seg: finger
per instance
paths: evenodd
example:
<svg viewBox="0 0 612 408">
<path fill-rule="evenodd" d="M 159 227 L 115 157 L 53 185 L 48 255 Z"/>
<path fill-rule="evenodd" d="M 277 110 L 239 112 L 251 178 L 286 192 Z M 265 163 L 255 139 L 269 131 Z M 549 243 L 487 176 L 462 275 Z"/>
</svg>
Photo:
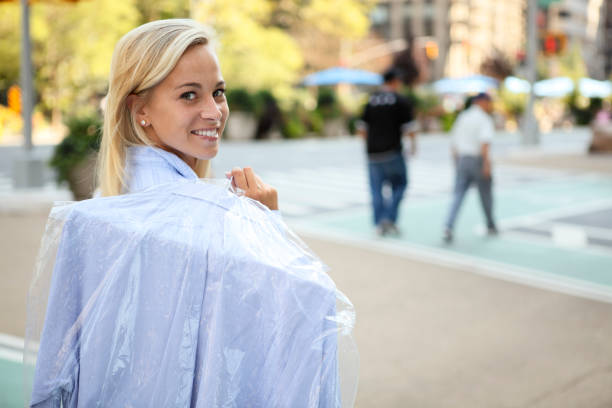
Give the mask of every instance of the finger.
<svg viewBox="0 0 612 408">
<path fill-rule="evenodd" d="M 232 169 L 232 173 L 231 173 L 234 179 L 234 181 L 237 187 L 243 189 L 243 190 L 247 190 L 249 186 L 243 170 L 238 167 L 236 167 Z"/>
<path fill-rule="evenodd" d="M 257 183 L 257 185 L 261 187 L 262 188 L 266 188 L 267 186 L 267 185 L 256 173 L 255 175 L 255 179 Z"/>
<path fill-rule="evenodd" d="M 256 190 L 260 186 L 257 181 L 256 176 L 253 170 L 249 167 L 245 167 L 244 170 L 244 174 L 246 178 L 247 183 L 250 188 Z"/>
</svg>

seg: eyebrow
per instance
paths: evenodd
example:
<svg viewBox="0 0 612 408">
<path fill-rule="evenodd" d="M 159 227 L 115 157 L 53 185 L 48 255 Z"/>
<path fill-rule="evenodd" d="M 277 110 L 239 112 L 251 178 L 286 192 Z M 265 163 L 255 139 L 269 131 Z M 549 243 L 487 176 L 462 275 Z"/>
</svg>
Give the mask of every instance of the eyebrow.
<svg viewBox="0 0 612 408">
<path fill-rule="evenodd" d="M 185 87 L 195 87 L 200 89 L 203 87 L 198 83 L 192 82 L 190 83 L 186 83 L 178 86 L 174 89 L 177 89 Z"/>
<path fill-rule="evenodd" d="M 193 82 L 189 82 L 191 83 L 187 83 L 180 85 L 175 88 L 176 89 L 187 87 L 194 87 L 200 89 L 202 89 L 202 87 L 199 83 Z M 225 85 L 225 81 L 220 81 L 214 86 L 217 87 Z"/>
</svg>

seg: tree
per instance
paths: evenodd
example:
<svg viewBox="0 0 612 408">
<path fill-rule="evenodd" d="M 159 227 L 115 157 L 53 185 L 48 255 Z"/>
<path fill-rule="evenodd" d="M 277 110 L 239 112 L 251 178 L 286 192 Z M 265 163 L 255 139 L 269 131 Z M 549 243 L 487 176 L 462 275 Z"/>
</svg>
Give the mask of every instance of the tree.
<svg viewBox="0 0 612 408">
<path fill-rule="evenodd" d="M 310 69 L 319 69 L 338 64 L 342 41 L 353 41 L 366 35 L 369 27 L 368 13 L 375 2 L 371 0 L 253 0 L 246 2 L 239 0 L 207 0 L 197 2 L 193 14 L 195 18 L 214 27 L 220 37 L 221 45 L 218 52 L 224 74 L 230 86 L 239 86 L 251 89 L 271 89 L 277 94 L 284 94 L 300 78 L 304 64 Z"/>
<path fill-rule="evenodd" d="M 38 108 L 51 115 L 56 124 L 60 122 L 63 113 L 94 109 L 99 99 L 106 91 L 112 53 L 119 38 L 137 25 L 159 18 L 185 17 L 189 15 L 189 0 L 127 0 L 119 2 L 112 0 L 90 0 L 76 3 L 60 2 L 33 2 L 31 8 L 31 32 L 33 47 L 33 60 Z M 20 25 L 19 2 L 0 4 L 0 91 L 3 95 L 9 86 L 19 81 Z"/>
<path fill-rule="evenodd" d="M 269 0 L 251 0 L 247 2 L 240 0 L 209 0 L 197 3 L 193 15 L 196 19 L 210 25 L 216 30 L 220 43 L 217 51 L 225 79 L 231 87 L 244 87 L 251 90 L 266 89 L 279 91 L 296 81 L 303 61 L 299 47 L 293 39 L 281 28 L 269 24 L 274 5 Z"/>
<path fill-rule="evenodd" d="M 190 14 L 189 8 L 190 4 L 188 0 L 135 0 L 135 8 L 139 11 L 140 17 L 139 25 L 148 22 L 161 19 L 176 18 L 188 18 Z"/>
<path fill-rule="evenodd" d="M 94 96 L 104 94 L 110 67 L 110 62 L 115 43 L 125 33 L 137 24 L 139 15 L 137 10 L 131 1 L 119 2 L 111 0 L 82 1 L 76 4 L 58 3 L 36 3 L 32 8 L 33 61 L 36 75 L 36 87 L 40 96 L 40 105 L 44 112 L 51 112 L 56 125 L 61 119 L 61 113 L 81 109 L 91 108 L 95 100 Z"/>
<path fill-rule="evenodd" d="M 33 45 L 33 59 L 38 108 L 51 115 L 56 123 L 60 121 L 62 113 L 79 113 L 74 110 L 91 110 L 106 90 L 112 52 L 117 41 L 122 35 L 138 25 L 154 19 L 188 16 L 190 9 L 193 17 L 214 27 L 219 35 L 220 46 L 218 52 L 225 78 L 231 87 L 245 87 L 252 90 L 267 89 L 282 97 L 292 93 L 291 87 L 302 77 L 305 61 L 309 69 L 318 69 L 337 64 L 342 49 L 350 49 L 350 44 L 366 34 L 369 26 L 368 13 L 375 1 L 371 0 L 126 0 L 89 0 L 76 3 L 60 2 L 33 2 L 31 25 Z M 0 7 L 0 93 L 18 81 L 19 69 L 19 3 L 3 3 Z"/>
<path fill-rule="evenodd" d="M 6 103 L 5 96 L 8 89 L 11 85 L 18 83 L 19 79 L 20 50 L 18 33 L 20 32 L 19 26 L 20 22 L 19 3 L 5 3 L 0 5 L 0 93 L 3 97 L 0 99 L 0 103 Z"/>
<path fill-rule="evenodd" d="M 487 57 L 482 63 L 480 67 L 480 71 L 484 74 L 494 78 L 501 82 L 507 77 L 512 75 L 514 69 L 512 64 L 508 58 L 499 50 L 495 49 L 492 54 Z"/>
<path fill-rule="evenodd" d="M 324 69 L 331 66 L 344 64 L 362 39 L 367 35 L 370 28 L 369 13 L 376 2 L 371 0 L 327 0 L 295 1 L 279 0 L 279 9 L 284 3 L 287 10 L 289 3 L 294 6 L 284 13 L 286 21 L 290 21 L 289 25 L 285 24 L 285 28 L 300 46 L 305 62 L 306 69 L 310 71 Z M 277 17 L 271 23 L 280 25 Z"/>
</svg>

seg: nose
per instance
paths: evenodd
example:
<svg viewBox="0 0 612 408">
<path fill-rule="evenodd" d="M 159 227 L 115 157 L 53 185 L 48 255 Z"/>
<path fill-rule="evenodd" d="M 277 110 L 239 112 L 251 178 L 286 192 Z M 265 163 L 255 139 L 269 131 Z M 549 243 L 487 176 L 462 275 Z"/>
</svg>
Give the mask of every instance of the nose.
<svg viewBox="0 0 612 408">
<path fill-rule="evenodd" d="M 215 98 L 207 98 L 204 102 L 200 114 L 201 118 L 205 120 L 216 121 L 220 121 L 222 118 L 222 112 L 220 107 L 214 99 Z"/>
</svg>

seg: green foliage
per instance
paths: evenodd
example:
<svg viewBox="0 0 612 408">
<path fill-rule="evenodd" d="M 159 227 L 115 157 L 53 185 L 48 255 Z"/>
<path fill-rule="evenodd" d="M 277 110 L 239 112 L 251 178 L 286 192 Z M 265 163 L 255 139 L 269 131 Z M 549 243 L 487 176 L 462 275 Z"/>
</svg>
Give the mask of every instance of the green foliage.
<svg viewBox="0 0 612 408">
<path fill-rule="evenodd" d="M 0 6 L 0 93 L 4 94 L 9 87 L 19 81 L 20 53 L 20 35 L 20 24 L 19 3 L 2 3 Z"/>
<path fill-rule="evenodd" d="M 517 120 L 522 116 L 526 108 L 527 102 L 527 94 L 513 93 L 509 91 L 504 87 L 499 93 L 499 99 L 501 108 L 507 115 L 511 116 Z"/>
<path fill-rule="evenodd" d="M 318 90 L 317 103 L 317 107 L 316 109 L 320 114 L 323 120 L 341 117 L 342 113 L 336 94 L 333 88 L 329 87 L 320 87 Z"/>
<path fill-rule="evenodd" d="M 322 108 L 337 105 L 337 100 L 335 92 L 332 87 L 319 87 L 317 98 L 317 107 Z"/>
<path fill-rule="evenodd" d="M 36 74 L 35 86 L 40 99 L 40 107 L 43 112 L 82 114 L 85 109 L 97 105 L 100 97 L 105 93 L 110 66 L 110 61 L 114 46 L 119 38 L 137 24 L 139 16 L 133 5 L 133 0 L 118 2 L 111 0 L 96 0 L 76 3 L 56 2 L 36 2 L 31 9 L 31 31 L 33 51 L 33 62 Z"/>
<path fill-rule="evenodd" d="M 281 130 L 282 135 L 286 138 L 290 139 L 294 139 L 302 137 L 306 132 L 306 128 L 304 124 L 300 118 L 295 112 L 291 112 L 285 117 L 285 121 L 284 125 Z"/>
<path fill-rule="evenodd" d="M 39 107 L 47 114 L 52 111 L 74 114 L 83 114 L 98 104 L 100 97 L 105 94 L 110 66 L 111 57 L 115 44 L 121 36 L 139 24 L 159 18 L 184 17 L 189 16 L 189 0 L 91 0 L 76 3 L 62 2 L 33 2 L 31 9 L 31 31 L 36 92 L 40 99 Z M 0 5 L 0 93 L 18 80 L 19 72 L 20 34 L 20 11 L 18 1 Z"/>
<path fill-rule="evenodd" d="M 79 2 L 33 2 L 31 8 L 31 26 L 36 93 L 38 98 L 38 109 L 48 117 L 61 118 L 61 114 L 82 116 L 95 110 L 106 91 L 112 53 L 119 38 L 134 27 L 155 19 L 191 16 L 215 29 L 218 35 L 217 51 L 224 77 L 230 88 L 242 88 L 251 92 L 264 89 L 266 93 L 251 95 L 255 102 L 235 101 L 240 96 L 227 95 L 235 109 L 254 109 L 259 116 L 269 97 L 274 97 L 280 106 L 289 106 L 298 98 L 304 99 L 302 91 L 293 86 L 301 78 L 304 61 L 328 61 L 319 57 L 322 53 L 336 61 L 340 52 L 340 43 L 347 44 L 366 35 L 369 27 L 368 15 L 376 0 L 211 0 L 201 1 L 179 0 L 91 0 Z M 20 11 L 18 2 L 4 2 L 0 8 L 0 94 L 5 93 L 7 88 L 18 81 L 20 44 Z M 302 111 L 299 115 L 307 132 L 319 119 L 311 119 Z M 339 113 L 336 108 L 326 108 L 313 115 L 332 117 Z M 314 109 L 309 100 L 308 111 Z M 310 52 L 314 58 L 307 59 Z"/>
<path fill-rule="evenodd" d="M 276 99 L 270 91 L 266 90 L 259 90 L 253 94 L 253 99 L 255 107 L 255 113 L 257 117 L 261 117 L 264 113 L 266 109 L 269 104 L 277 105 Z"/>
<path fill-rule="evenodd" d="M 243 87 L 251 90 L 267 89 L 280 99 L 291 98 L 293 86 L 300 78 L 305 60 L 315 60 L 324 54 L 336 61 L 340 51 L 338 47 L 341 42 L 360 38 L 367 34 L 369 26 L 368 14 L 375 2 L 374 0 L 208 0 L 194 3 L 193 17 L 213 27 L 218 34 L 220 45 L 217 51 L 226 82 L 232 86 Z M 331 43 L 338 46 L 329 48 Z M 316 54 L 317 58 L 308 58 Z"/>
<path fill-rule="evenodd" d="M 408 98 L 412 100 L 416 108 L 417 114 L 427 115 L 440 106 L 440 99 L 438 95 L 433 92 L 409 92 L 407 95 Z"/>
<path fill-rule="evenodd" d="M 368 14 L 377 1 L 370 0 L 310 0 L 306 5 L 301 8 L 299 16 L 303 24 L 311 27 L 327 35 L 327 37 L 335 37 L 345 39 L 357 39 L 367 34 L 370 25 Z"/>
<path fill-rule="evenodd" d="M 243 88 L 234 88 L 227 91 L 226 95 L 230 111 L 240 111 L 244 112 L 255 113 L 256 106 L 256 102 L 254 97 L 247 89 Z"/>
<path fill-rule="evenodd" d="M 575 91 L 568 96 L 566 101 L 569 109 L 572 115 L 575 119 L 577 125 L 587 125 L 591 123 L 597 113 L 602 107 L 603 102 L 601 98 L 591 98 L 589 99 L 581 96 Z M 580 99 L 586 99 L 583 101 Z"/>
<path fill-rule="evenodd" d="M 178 18 L 189 18 L 189 0 L 135 0 L 135 5 L 141 17 L 139 24 L 143 24 L 147 22 L 161 19 Z"/>
<path fill-rule="evenodd" d="M 266 88 L 276 93 L 277 88 L 288 87 L 298 79 L 298 73 L 302 65 L 302 57 L 299 47 L 291 36 L 284 30 L 266 24 L 272 12 L 272 3 L 268 0 L 251 0 L 247 2 L 240 0 L 210 0 L 205 2 L 198 2 L 193 13 L 195 18 L 213 27 L 218 33 L 220 45 L 217 50 L 222 69 L 226 82 L 236 87 L 242 87 L 252 90 Z"/>
<path fill-rule="evenodd" d="M 316 109 L 308 112 L 307 111 L 302 120 L 307 125 L 307 130 L 319 135 L 322 135 L 323 131 L 326 118 L 324 116 L 320 109 Z"/>
<path fill-rule="evenodd" d="M 441 125 L 444 132 L 447 132 L 451 130 L 454 123 L 459 113 L 460 112 L 456 111 L 454 112 L 448 112 L 441 115 L 440 118 Z"/>
<path fill-rule="evenodd" d="M 102 122 L 100 116 L 85 116 L 81 117 L 75 116 L 67 120 L 68 134 L 55 148 L 53 155 L 50 161 L 50 166 L 57 170 L 57 182 L 67 181 L 69 172 L 92 153 L 99 150 L 101 136 Z"/>
<path fill-rule="evenodd" d="M 357 122 L 358 122 L 360 118 L 355 116 L 351 116 L 347 119 L 346 126 L 350 135 L 355 135 L 357 132 Z"/>
</svg>

